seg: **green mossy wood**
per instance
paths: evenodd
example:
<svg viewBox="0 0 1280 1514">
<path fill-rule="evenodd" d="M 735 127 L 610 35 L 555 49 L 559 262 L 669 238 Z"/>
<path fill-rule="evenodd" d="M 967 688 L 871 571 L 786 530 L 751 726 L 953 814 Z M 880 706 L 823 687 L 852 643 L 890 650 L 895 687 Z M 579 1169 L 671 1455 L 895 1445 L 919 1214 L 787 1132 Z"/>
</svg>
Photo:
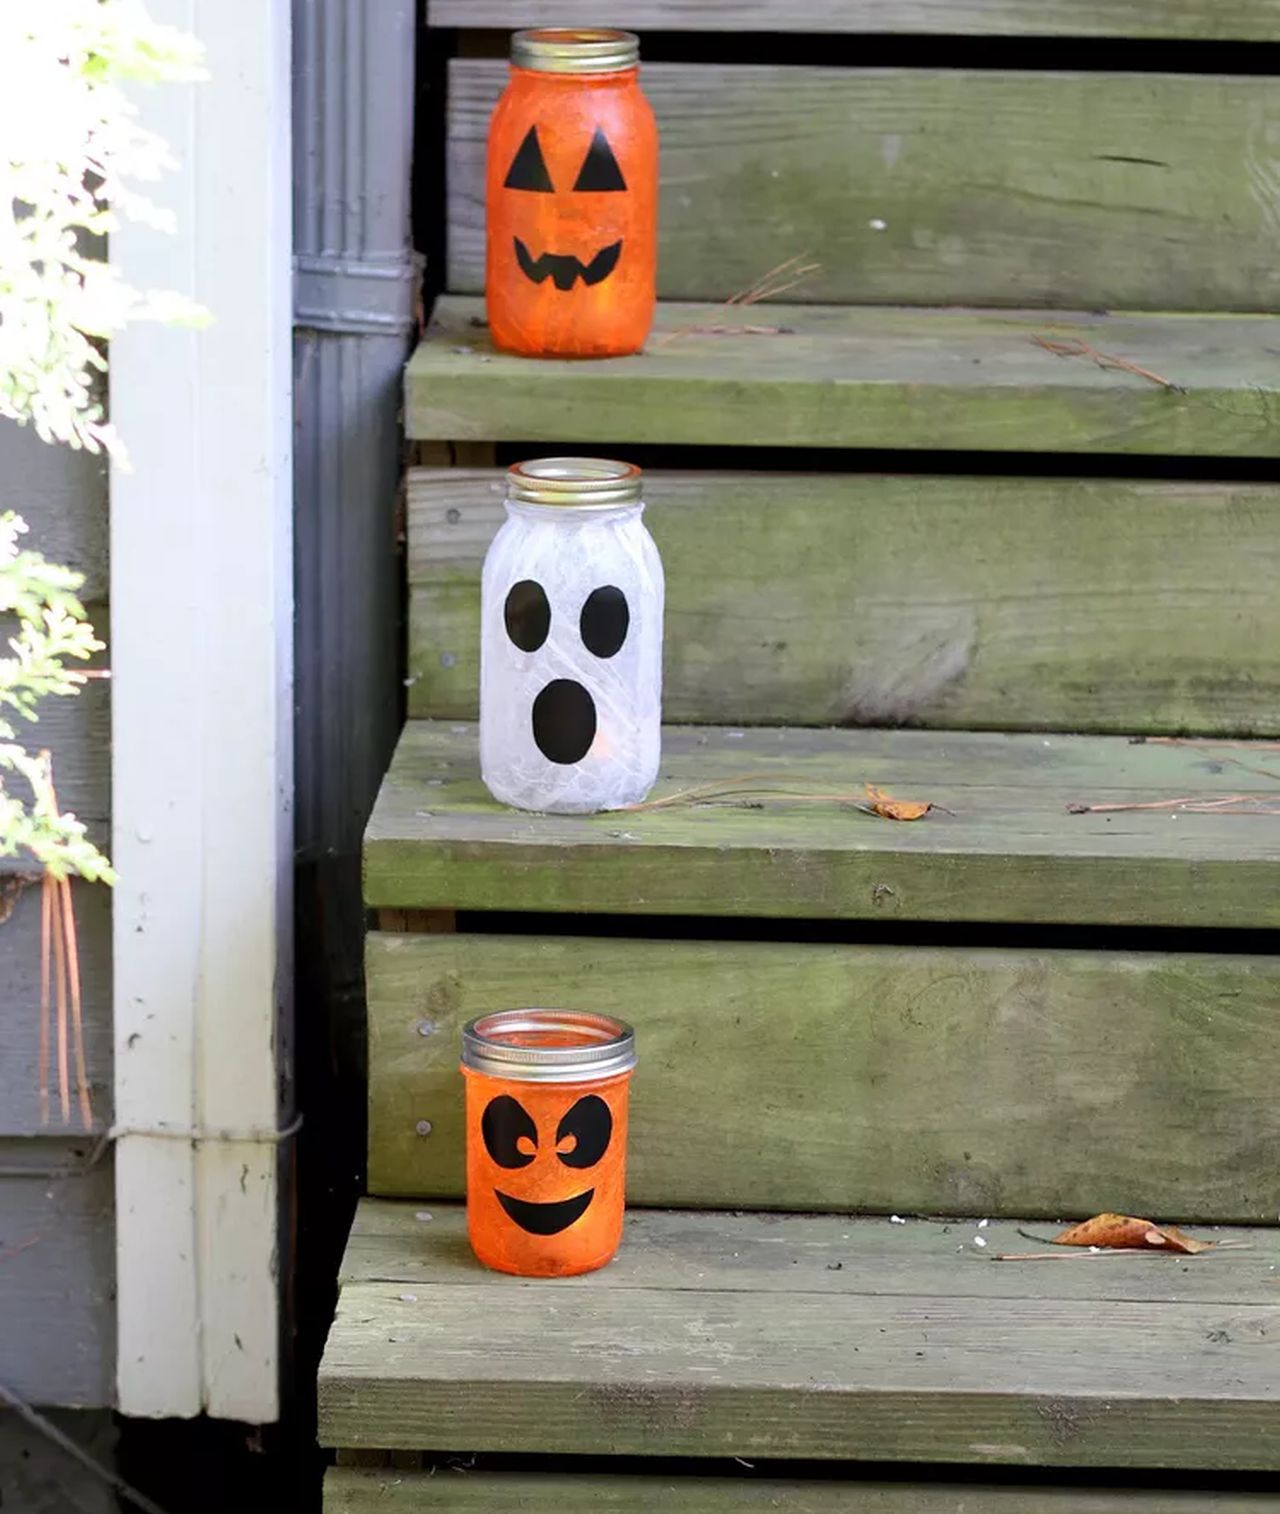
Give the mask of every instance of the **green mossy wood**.
<svg viewBox="0 0 1280 1514">
<path fill-rule="evenodd" d="M 885 1297 L 920 1297 L 943 1284 L 950 1295 L 989 1302 L 1050 1297 L 1064 1301 L 1180 1305 L 1275 1306 L 1269 1279 L 1280 1269 L 1280 1229 L 1202 1227 L 1195 1236 L 1230 1244 L 1213 1256 L 1109 1257 L 1092 1266 L 991 1263 L 993 1256 L 1055 1249 L 1018 1233 L 1023 1222 L 906 1218 L 744 1213 L 706 1214 L 675 1210 L 632 1209 L 627 1214 L 625 1241 L 615 1261 L 603 1272 L 555 1281 L 579 1311 L 603 1291 L 686 1291 L 709 1287 L 754 1295 L 762 1311 L 794 1291 L 833 1297 L 859 1292 Z M 481 1268 L 469 1250 L 463 1206 L 366 1199 L 358 1207 L 340 1274 L 341 1287 L 369 1284 L 440 1285 L 492 1283 L 512 1288 Z M 1055 1234 L 1052 1225 L 1032 1223 L 1035 1234 Z"/>
<path fill-rule="evenodd" d="M 647 474 L 647 519 L 666 564 L 664 711 L 674 722 L 875 725 L 1135 732 L 1276 734 L 1280 718 L 1280 488 L 1244 484 L 660 471 Z M 409 474 L 410 713 L 472 720 L 478 710 L 480 569 L 487 546 L 504 518 L 500 473 L 424 468 Z"/>
<path fill-rule="evenodd" d="M 582 444 L 637 444 L 855 448 L 1274 457 L 1280 455 L 1280 318 L 1265 316 L 1104 316 L 778 305 L 750 317 L 783 329 L 779 336 L 706 334 L 695 328 L 740 322 L 715 305 L 661 304 L 654 335 L 642 356 L 585 363 L 550 359 L 536 364 L 493 351 L 484 328 L 483 300 L 451 295 L 437 301 L 429 330 L 406 369 L 406 430 L 420 440 Z M 1058 356 L 1038 344 L 1039 339 L 1088 342 L 1100 351 L 1147 369 L 1180 386 L 1176 392 L 1132 373 L 1104 369 L 1088 358 Z"/>
<path fill-rule="evenodd" d="M 461 1196 L 464 1191 L 460 1031 L 472 1016 L 519 1003 L 580 1005 L 622 1016 L 636 1025 L 642 1061 L 634 1082 L 628 1192 L 635 1203 L 689 1207 L 1087 1216 L 1102 1208 L 1172 1218 L 1258 1222 L 1280 1214 L 1280 1103 L 1273 1095 L 1280 1078 L 1280 958 L 1052 951 L 1036 952 L 801 944 L 374 933 L 367 943 L 369 1042 L 369 1189 L 385 1195 Z"/>
<path fill-rule="evenodd" d="M 1280 1465 L 1280 1379 L 1275 1370 L 1280 1309 L 1267 1286 L 1279 1254 L 1277 1232 L 1249 1232 L 1254 1250 L 1191 1259 L 1109 1257 L 1020 1264 L 993 1262 L 993 1251 L 1037 1249 L 1010 1226 L 986 1228 L 981 1250 L 972 1227 L 747 1216 L 736 1230 L 715 1215 L 631 1218 L 622 1253 L 611 1267 L 579 1282 L 531 1282 L 483 1272 L 470 1256 L 459 1213 L 414 1220 L 398 1254 L 381 1257 L 373 1280 L 345 1283 L 319 1378 L 322 1442 L 351 1447 L 467 1447 L 496 1452 L 843 1459 L 1039 1465 L 1273 1469 Z M 1219 1269 L 1228 1299 L 1182 1296 L 1182 1268 Z M 907 1232 L 891 1260 L 880 1236 L 893 1227 Z M 1027 1268 L 1038 1268 L 1035 1297 L 1024 1296 Z M 772 1289 L 756 1283 L 753 1268 L 775 1275 Z"/>
<path fill-rule="evenodd" d="M 1275 310 L 1280 302 L 1280 267 L 1274 255 L 1280 219 L 1280 82 L 1267 77 L 655 64 L 644 69 L 644 85 L 662 131 L 659 295 L 668 300 L 725 300 L 795 256 L 820 265 L 789 298 L 803 302 L 1175 310 Z M 457 60 L 449 72 L 448 288 L 478 294 L 484 283 L 484 158 L 489 119 L 509 73 L 502 60 Z M 769 323 L 768 308 L 732 317 Z"/>
<path fill-rule="evenodd" d="M 593 816 L 532 816 L 501 807 L 488 796 L 478 776 L 475 729 L 469 725 L 416 721 L 407 725 L 365 837 L 365 897 L 373 907 L 807 918 L 1275 928 L 1280 922 L 1280 815 L 1178 814 L 1166 810 L 1071 814 L 1068 804 L 1149 803 L 1175 798 L 1258 792 L 1274 803 L 1279 781 L 1249 771 L 1277 758 L 1246 746 L 1174 746 L 1105 737 L 668 727 L 656 798 L 715 784 L 726 801 Z M 804 802 L 787 794 L 861 797 L 866 783 L 950 810 L 911 824 L 879 819 L 837 799 Z M 731 783 L 749 777 L 774 791 L 753 794 Z"/>
<path fill-rule="evenodd" d="M 718 1514 L 786 1511 L 790 1514 L 1026 1514 L 1033 1509 L 1042 1514 L 1275 1514 L 1271 1495 L 1227 1494 L 1204 1489 L 1184 1492 L 1134 1490 L 1112 1491 L 1041 1486 L 784 1481 L 748 1475 L 739 1478 L 610 1476 L 605 1474 L 490 1474 L 474 1472 L 359 1471 L 341 1468 L 329 1472 L 325 1487 L 325 1514 L 428 1514 L 436 1510 L 457 1514 L 492 1514 L 498 1510 L 534 1514 L 651 1514 L 665 1510 Z"/>
<path fill-rule="evenodd" d="M 692 31 L 926 34 L 1054 37 L 1059 36 L 1280 40 L 1280 4 L 1275 0 L 782 0 L 582 0 L 427 0 L 430 25 L 502 29 L 549 25 L 611 25 L 651 31 Z"/>
</svg>

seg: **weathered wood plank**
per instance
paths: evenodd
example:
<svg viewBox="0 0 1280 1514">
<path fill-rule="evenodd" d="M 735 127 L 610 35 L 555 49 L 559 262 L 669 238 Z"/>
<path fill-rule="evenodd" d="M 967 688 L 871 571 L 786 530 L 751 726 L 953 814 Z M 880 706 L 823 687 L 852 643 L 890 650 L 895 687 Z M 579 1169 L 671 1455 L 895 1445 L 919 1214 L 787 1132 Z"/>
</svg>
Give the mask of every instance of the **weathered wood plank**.
<svg viewBox="0 0 1280 1514">
<path fill-rule="evenodd" d="M 54 1078 L 50 1104 L 53 1124 L 42 1128 L 39 1095 L 38 1059 L 41 967 L 41 885 L 0 874 L 0 915 L 9 904 L 13 911 L 0 925 L 0 961 L 3 965 L 0 997 L 0 1137 L 57 1133 L 62 1127 Z M 97 1129 L 110 1123 L 112 1086 L 111 953 L 111 895 L 105 885 L 72 884 L 78 929 L 86 1067 Z M 79 1117 L 75 1108 L 74 1063 L 72 1059 L 72 1133 L 79 1133 Z"/>
<path fill-rule="evenodd" d="M 1059 479 L 654 472 L 646 479 L 647 519 L 668 566 L 663 707 L 669 720 L 759 724 L 913 725 L 1089 731 L 1273 734 L 1280 725 L 1280 604 L 1271 587 L 1280 576 L 1280 487 Z M 426 468 L 409 474 L 410 714 L 471 719 L 478 711 L 480 570 L 486 548 L 504 517 L 500 473 Z"/>
<path fill-rule="evenodd" d="M 1280 1303 L 1163 1303 L 1061 1298 L 1054 1295 L 1054 1269 L 1095 1267 L 1100 1291 L 1111 1259 L 1044 1264 L 1041 1298 L 979 1299 L 959 1292 L 965 1259 L 943 1235 L 919 1274 L 926 1287 L 916 1295 L 881 1293 L 879 1269 L 846 1259 L 842 1292 L 806 1291 L 802 1258 L 794 1256 L 795 1288 L 765 1296 L 733 1286 L 716 1215 L 689 1218 L 705 1228 L 708 1265 L 696 1287 L 614 1288 L 609 1269 L 578 1290 L 471 1270 L 471 1280 L 405 1287 L 395 1282 L 349 1283 L 342 1291 L 320 1374 L 319 1438 L 328 1444 L 635 1455 L 699 1455 L 1077 1466 L 1274 1468 L 1280 1464 L 1280 1375 L 1275 1371 Z M 433 1245 L 429 1224 L 420 1246 Z"/>
<path fill-rule="evenodd" d="M 1274 456 L 1280 453 L 1280 320 L 1266 316 L 1105 316 L 772 305 L 766 319 L 786 329 L 778 336 L 700 334 L 687 328 L 726 320 L 723 309 L 705 305 L 662 304 L 648 351 L 641 356 L 586 363 L 551 360 L 536 363 L 494 352 L 482 327 L 483 301 L 452 295 L 437 302 L 431 328 L 406 368 L 406 428 L 412 437 L 428 440 L 743 446 L 802 446 L 1073 453 Z M 1128 372 L 1104 370 L 1091 360 L 1056 356 L 1037 343 L 1037 337 L 1081 341 L 1161 375 L 1179 386 L 1177 393 Z"/>
<path fill-rule="evenodd" d="M 0 1140 L 0 1321 L 0 1380 L 30 1402 L 75 1407 L 95 1407 L 113 1402 L 115 1369 L 115 1261 L 112 1163 L 108 1157 L 87 1173 L 50 1177 L 49 1171 L 63 1172 L 85 1161 L 91 1140 Z"/>
<path fill-rule="evenodd" d="M 583 25 L 610 25 L 642 30 L 692 31 L 1135 37 L 1272 40 L 1280 39 L 1280 6 L 1273 0 L 788 0 L 782 5 L 776 0 L 426 0 L 430 25 L 483 28 Z"/>
<path fill-rule="evenodd" d="M 757 1296 L 778 1293 L 873 1293 L 880 1297 L 926 1295 L 937 1283 L 942 1262 L 954 1263 L 948 1293 L 975 1299 L 1059 1299 L 1157 1303 L 1274 1304 L 1271 1279 L 1280 1272 L 1280 1228 L 1196 1229 L 1194 1234 L 1240 1247 L 1195 1258 L 1114 1256 L 1083 1266 L 1036 1264 L 992 1263 L 997 1254 L 1050 1250 L 1019 1234 L 1019 1222 L 904 1219 L 798 1214 L 720 1213 L 713 1218 L 683 1211 L 630 1209 L 624 1244 L 607 1274 L 610 1289 L 702 1289 L 713 1275 L 716 1287 Z M 339 1282 L 414 1285 L 474 1284 L 478 1272 L 466 1238 L 465 1209 L 451 1202 L 424 1209 L 417 1203 L 366 1198 L 358 1207 Z M 600 1281 L 589 1275 L 559 1282 L 564 1289 L 599 1289 Z M 1034 1233 L 1053 1235 L 1053 1227 L 1041 1221 Z"/>
<path fill-rule="evenodd" d="M 462 1024 L 476 1015 L 522 1002 L 581 1005 L 621 1015 L 637 1026 L 642 1059 L 635 1083 L 628 1194 L 637 1203 L 686 1207 L 1081 1216 L 1105 1209 L 1206 1220 L 1267 1221 L 1280 1214 L 1280 1110 L 1272 1093 L 1280 1079 L 1280 958 L 899 948 L 801 944 L 478 936 L 426 937 L 370 935 L 367 950 L 369 1041 L 369 1188 L 374 1194 L 460 1196 L 464 1193 L 462 1087 L 457 1068 Z M 423 1118 L 432 1122 L 430 1139 L 416 1134 Z"/>
<path fill-rule="evenodd" d="M 980 1514 L 1025 1514 L 1032 1509 L 1048 1514 L 1275 1514 L 1272 1495 L 1223 1493 L 1204 1488 L 1178 1492 L 1140 1489 L 1106 1490 L 1034 1485 L 884 1483 L 779 1479 L 775 1477 L 625 1476 L 600 1473 L 439 1473 L 362 1472 L 340 1469 L 328 1472 L 325 1485 L 325 1514 L 424 1514 L 435 1509 L 456 1514 L 492 1514 L 496 1510 L 535 1514 L 650 1514 L 656 1510 L 696 1510 L 700 1514 L 783 1509 L 795 1514 Z"/>
<path fill-rule="evenodd" d="M 1105 73 L 1065 74 L 655 63 L 643 78 L 662 133 L 659 296 L 669 300 L 725 300 L 799 254 L 820 265 L 788 298 L 829 303 L 1184 310 L 1275 310 L 1280 302 L 1280 273 L 1272 252 L 1280 222 L 1280 88 L 1272 78 Z M 460 59 L 451 64 L 448 139 L 448 288 L 469 294 L 483 290 L 485 269 L 484 163 L 489 119 L 509 73 L 504 60 Z"/>
<path fill-rule="evenodd" d="M 1117 738 L 866 731 L 859 732 L 672 727 L 664 733 L 664 761 L 654 797 L 763 775 L 767 793 L 734 793 L 724 801 L 587 817 L 534 817 L 504 809 L 490 799 L 479 780 L 474 727 L 415 721 L 407 726 L 365 836 L 365 896 L 369 906 L 800 918 L 857 918 L 1273 928 L 1280 922 L 1280 817 L 1221 813 L 1171 815 L 1165 811 L 1071 814 L 1069 803 L 1145 802 L 1209 793 L 1276 792 L 1276 781 L 1245 770 L 1266 761 L 1248 748 L 1133 744 Z M 866 783 L 947 807 L 917 824 L 898 824 L 861 813 L 831 796 L 860 796 Z"/>
</svg>

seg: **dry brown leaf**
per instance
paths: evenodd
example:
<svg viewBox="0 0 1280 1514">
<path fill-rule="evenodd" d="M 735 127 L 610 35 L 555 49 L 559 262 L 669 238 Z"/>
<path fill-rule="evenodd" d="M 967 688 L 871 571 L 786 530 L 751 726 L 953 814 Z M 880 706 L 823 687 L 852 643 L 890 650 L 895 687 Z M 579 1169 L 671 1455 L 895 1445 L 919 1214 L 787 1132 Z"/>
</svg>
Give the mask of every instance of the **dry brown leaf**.
<svg viewBox="0 0 1280 1514">
<path fill-rule="evenodd" d="M 882 790 L 870 784 L 866 784 L 866 791 L 872 811 L 880 817 L 896 821 L 910 822 L 919 820 L 928 814 L 935 807 L 931 802 L 902 801 L 894 799 Z"/>
<path fill-rule="evenodd" d="M 1167 1225 L 1162 1226 L 1142 1218 L 1104 1212 L 1052 1238 L 1055 1245 L 1097 1247 L 1111 1249 L 1156 1249 L 1184 1254 L 1195 1254 L 1215 1248 L 1216 1242 L 1199 1241 L 1187 1236 L 1175 1226 Z"/>
</svg>

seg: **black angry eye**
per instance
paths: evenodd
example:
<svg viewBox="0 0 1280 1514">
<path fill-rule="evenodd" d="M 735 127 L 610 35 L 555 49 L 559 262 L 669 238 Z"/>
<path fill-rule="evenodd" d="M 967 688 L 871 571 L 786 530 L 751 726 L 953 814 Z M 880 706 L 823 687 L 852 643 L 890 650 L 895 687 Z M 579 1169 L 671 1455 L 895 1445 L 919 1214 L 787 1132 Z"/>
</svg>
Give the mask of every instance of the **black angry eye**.
<svg viewBox="0 0 1280 1514">
<path fill-rule="evenodd" d="M 504 619 L 507 633 L 513 644 L 521 650 L 530 653 L 538 650 L 545 642 L 549 633 L 551 613 L 547 596 L 541 585 L 534 580 L 522 580 L 514 585 L 507 594 L 504 606 Z"/>
<path fill-rule="evenodd" d="M 551 193 L 553 188 L 535 126 L 530 128 L 514 158 L 504 182 L 504 188 Z"/>
<path fill-rule="evenodd" d="M 536 1149 L 537 1135 L 534 1121 L 518 1101 L 506 1094 L 491 1100 L 482 1114 L 481 1126 L 484 1143 L 493 1161 L 502 1168 L 511 1169 L 527 1167 L 534 1161 L 535 1152 L 522 1150 L 519 1144 L 522 1139 Z"/>
<path fill-rule="evenodd" d="M 606 586 L 594 590 L 585 601 L 580 618 L 580 632 L 584 645 L 596 656 L 603 659 L 612 657 L 619 651 L 625 642 L 629 627 L 629 605 L 621 588 Z"/>
<path fill-rule="evenodd" d="M 597 127 L 585 160 L 574 185 L 574 191 L 612 192 L 625 191 L 627 186 L 615 156 L 601 128 Z"/>
<path fill-rule="evenodd" d="M 608 1104 L 597 1095 L 588 1095 L 577 1101 L 562 1119 L 557 1131 L 557 1147 L 573 1136 L 576 1144 L 567 1152 L 558 1152 L 559 1160 L 569 1168 L 584 1169 L 595 1166 L 605 1154 L 612 1136 L 613 1120 Z"/>
</svg>

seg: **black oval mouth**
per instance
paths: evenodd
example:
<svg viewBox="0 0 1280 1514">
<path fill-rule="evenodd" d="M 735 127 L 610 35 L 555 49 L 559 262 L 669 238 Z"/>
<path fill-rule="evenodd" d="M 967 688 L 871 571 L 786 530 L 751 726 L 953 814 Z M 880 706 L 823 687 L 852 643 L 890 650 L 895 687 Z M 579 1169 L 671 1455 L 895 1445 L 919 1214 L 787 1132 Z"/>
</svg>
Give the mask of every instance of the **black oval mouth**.
<svg viewBox="0 0 1280 1514">
<path fill-rule="evenodd" d="M 541 1236 L 555 1235 L 570 1227 L 585 1213 L 594 1197 L 594 1188 L 568 1199 L 552 1203 L 537 1203 L 520 1200 L 496 1190 L 495 1195 L 506 1214 L 513 1222 L 528 1233 Z"/>
<path fill-rule="evenodd" d="M 532 709 L 532 733 L 538 749 L 549 761 L 562 765 L 571 765 L 581 761 L 591 748 L 597 733 L 597 713 L 593 697 L 579 682 L 567 679 L 557 679 L 547 684 L 535 698 Z"/>
</svg>

